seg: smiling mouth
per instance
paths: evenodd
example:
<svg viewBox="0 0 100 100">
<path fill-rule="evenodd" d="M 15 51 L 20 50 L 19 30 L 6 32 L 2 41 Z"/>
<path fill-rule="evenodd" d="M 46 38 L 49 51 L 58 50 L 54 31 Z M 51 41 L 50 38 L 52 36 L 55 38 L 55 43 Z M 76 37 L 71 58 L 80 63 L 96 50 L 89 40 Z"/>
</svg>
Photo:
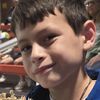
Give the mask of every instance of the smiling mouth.
<svg viewBox="0 0 100 100">
<path fill-rule="evenodd" d="M 38 74 L 42 73 L 51 68 L 55 65 L 54 63 L 49 65 L 48 65 L 40 67 L 41 68 L 37 68 L 34 72 L 34 74 Z"/>
</svg>

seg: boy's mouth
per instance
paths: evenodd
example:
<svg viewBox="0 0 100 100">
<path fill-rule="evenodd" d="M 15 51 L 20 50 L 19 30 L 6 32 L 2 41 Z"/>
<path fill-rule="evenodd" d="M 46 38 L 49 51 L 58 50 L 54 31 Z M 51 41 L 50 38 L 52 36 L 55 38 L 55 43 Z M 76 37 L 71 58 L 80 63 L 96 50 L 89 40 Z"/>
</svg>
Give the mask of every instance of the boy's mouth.
<svg viewBox="0 0 100 100">
<path fill-rule="evenodd" d="M 36 68 L 33 74 L 38 74 L 42 73 L 51 68 L 56 64 L 53 63 L 48 65 L 38 67 Z"/>
</svg>

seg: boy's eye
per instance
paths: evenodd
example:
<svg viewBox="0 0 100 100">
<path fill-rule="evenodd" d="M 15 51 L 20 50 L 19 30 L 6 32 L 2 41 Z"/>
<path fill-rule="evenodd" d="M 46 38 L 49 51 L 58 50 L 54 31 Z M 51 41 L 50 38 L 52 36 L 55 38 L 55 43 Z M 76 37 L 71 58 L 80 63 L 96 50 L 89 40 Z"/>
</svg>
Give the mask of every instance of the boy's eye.
<svg viewBox="0 0 100 100">
<path fill-rule="evenodd" d="M 45 39 L 45 41 L 50 41 L 56 36 L 54 35 L 50 34 L 52 35 L 48 35 Z"/>
<path fill-rule="evenodd" d="M 20 50 L 24 53 L 26 53 L 32 50 L 32 46 L 29 45 L 24 47 Z"/>
<path fill-rule="evenodd" d="M 56 38 L 56 35 L 54 34 L 50 34 L 48 35 L 47 35 L 43 37 L 42 36 L 42 41 L 39 43 L 46 46 L 48 46 L 54 42 Z"/>
</svg>

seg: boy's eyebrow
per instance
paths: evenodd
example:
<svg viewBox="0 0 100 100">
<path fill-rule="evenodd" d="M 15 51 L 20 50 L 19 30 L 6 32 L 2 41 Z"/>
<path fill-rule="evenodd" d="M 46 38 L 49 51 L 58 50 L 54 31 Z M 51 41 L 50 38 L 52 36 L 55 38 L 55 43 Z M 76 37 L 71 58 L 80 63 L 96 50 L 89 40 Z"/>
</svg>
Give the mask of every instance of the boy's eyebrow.
<svg viewBox="0 0 100 100">
<path fill-rule="evenodd" d="M 27 39 L 18 39 L 18 45 L 19 45 L 28 41 Z M 34 32 L 38 35 L 44 32 L 47 32 L 48 29 L 46 28 L 42 30 L 39 30 L 38 32 Z M 32 33 L 31 32 L 31 34 L 32 34 Z"/>
<path fill-rule="evenodd" d="M 59 32 L 57 31 L 59 30 L 54 27 L 49 26 L 47 27 L 46 27 L 37 31 L 38 32 L 33 32 L 37 35 L 36 36 L 42 33 L 46 33 L 53 32 Z"/>
<path fill-rule="evenodd" d="M 46 32 L 47 32 L 52 29 L 47 27 L 46 28 L 38 30 L 39 31 L 33 33 L 40 34 Z"/>
<path fill-rule="evenodd" d="M 58 30 L 52 27 L 46 27 L 46 28 L 36 31 L 38 32 L 33 32 L 35 33 L 35 37 L 39 36 L 42 32 L 43 33 L 48 32 L 46 33 L 53 32 L 57 32 L 58 34 Z M 24 38 L 26 39 L 18 39 L 18 45 L 20 45 L 20 44 L 28 42 L 28 39 Z M 31 33 L 32 35 L 32 32 Z"/>
</svg>

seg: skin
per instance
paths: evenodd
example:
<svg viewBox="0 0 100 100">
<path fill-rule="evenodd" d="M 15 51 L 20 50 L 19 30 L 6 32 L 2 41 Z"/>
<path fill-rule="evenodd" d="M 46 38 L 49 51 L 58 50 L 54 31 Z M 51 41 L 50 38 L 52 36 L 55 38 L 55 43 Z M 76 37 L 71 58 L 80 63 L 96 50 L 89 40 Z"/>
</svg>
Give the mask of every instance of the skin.
<svg viewBox="0 0 100 100">
<path fill-rule="evenodd" d="M 20 57 L 16 59 L 15 58 L 14 64 L 23 64 L 23 59 L 24 58 Z"/>
<path fill-rule="evenodd" d="M 18 28 L 17 26 L 16 32 L 17 37 L 19 46 L 21 49 L 25 69 L 27 73 L 32 79 L 36 81 L 42 86 L 49 89 L 50 90 L 50 94 L 54 97 L 55 100 L 66 100 L 66 98 L 69 98 L 69 100 L 79 100 L 83 91 L 86 86 L 88 82 L 88 78 L 84 71 L 83 70 L 84 52 L 91 47 L 94 43 L 95 31 L 94 33 L 95 29 L 94 23 L 90 21 L 85 24 L 84 23 L 83 29 L 80 35 L 76 35 L 71 27 L 67 22 L 64 16 L 56 9 L 55 11 L 56 15 L 54 15 L 50 14 L 49 17 L 44 17 L 44 19 L 42 22 L 38 22 L 35 26 L 29 24 L 24 30 L 20 30 L 19 26 Z M 88 31 L 89 35 L 86 34 Z M 87 26 L 91 26 L 91 28 L 89 27 Z"/>
<path fill-rule="evenodd" d="M 12 64 L 13 62 L 13 58 L 9 55 L 4 55 L 0 54 L 1 59 L 0 60 L 0 64 Z"/>
</svg>

